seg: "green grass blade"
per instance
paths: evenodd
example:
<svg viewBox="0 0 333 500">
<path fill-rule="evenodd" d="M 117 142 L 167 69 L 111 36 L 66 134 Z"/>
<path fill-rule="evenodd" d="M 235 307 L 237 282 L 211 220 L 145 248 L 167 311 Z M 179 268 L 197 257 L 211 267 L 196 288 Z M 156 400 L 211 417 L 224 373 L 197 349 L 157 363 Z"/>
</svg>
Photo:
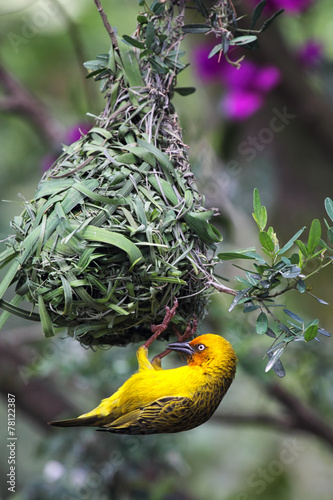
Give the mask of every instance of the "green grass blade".
<svg viewBox="0 0 333 500">
<path fill-rule="evenodd" d="M 173 165 L 166 154 L 152 144 L 138 138 L 138 145 L 146 149 L 153 154 L 160 164 L 166 177 L 168 181 L 172 183 L 174 181 L 170 175 L 171 173 L 175 179 L 177 176 Z"/>
<path fill-rule="evenodd" d="M 2 298 L 5 293 L 15 277 L 20 265 L 20 261 L 16 260 L 15 261 L 11 266 L 5 276 L 2 280 L 0 286 L 0 299 Z"/>
<path fill-rule="evenodd" d="M 123 40 L 119 37 L 117 37 L 117 41 L 119 49 L 120 55 L 124 70 L 124 76 L 128 83 L 130 87 L 144 87 L 144 83 L 141 74 L 137 58 L 134 49 Z"/>
<path fill-rule="evenodd" d="M 38 301 L 40 319 L 45 337 L 47 338 L 51 337 L 55 335 L 51 318 L 46 308 L 43 297 L 39 294 Z"/>
<path fill-rule="evenodd" d="M 101 242 L 110 245 L 114 246 L 126 252 L 131 263 L 138 261 L 143 262 L 143 257 L 141 252 L 134 243 L 124 236 L 118 233 L 110 231 L 90 225 L 86 227 L 81 231 L 78 232 L 83 238 L 89 241 Z"/>
</svg>

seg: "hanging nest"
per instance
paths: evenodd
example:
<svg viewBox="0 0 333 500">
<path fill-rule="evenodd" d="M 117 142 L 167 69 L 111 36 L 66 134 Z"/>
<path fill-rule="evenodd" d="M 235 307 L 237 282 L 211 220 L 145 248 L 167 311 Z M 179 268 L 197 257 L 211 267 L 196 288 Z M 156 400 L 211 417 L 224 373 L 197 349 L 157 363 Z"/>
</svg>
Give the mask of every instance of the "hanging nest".
<svg viewBox="0 0 333 500">
<path fill-rule="evenodd" d="M 191 170 L 178 119 L 170 100 L 176 88 L 176 76 L 185 66 L 180 59 L 183 54 L 178 47 L 182 38 L 183 2 L 176 16 L 172 1 L 169 6 L 156 2 L 154 10 L 139 16 L 139 25 L 134 37 L 117 38 L 108 54 L 86 63 L 91 75 L 101 82 L 101 90 L 106 94 L 106 106 L 95 127 L 67 148 L 41 180 L 33 200 L 26 203 L 23 213 L 12 222 L 14 236 L 9 240 L 7 249 L 0 257 L 0 265 L 12 263 L 1 287 L 2 294 L 9 285 L 15 284 L 16 294 L 11 304 L 2 300 L 1 306 L 9 312 L 41 321 L 46 336 L 54 335 L 54 327 L 66 327 L 69 334 L 84 344 L 126 344 L 140 335 L 147 336 L 151 324 L 162 322 L 166 305 L 171 305 L 175 296 L 180 300 L 175 321 L 180 331 L 195 313 L 199 320 L 205 315 L 209 296 L 209 282 L 213 275 L 215 243 L 222 237 L 208 221 L 214 212 L 205 209 L 203 196 L 199 193 Z M 38 307 L 38 313 L 20 307 L 24 300 Z"/>
</svg>

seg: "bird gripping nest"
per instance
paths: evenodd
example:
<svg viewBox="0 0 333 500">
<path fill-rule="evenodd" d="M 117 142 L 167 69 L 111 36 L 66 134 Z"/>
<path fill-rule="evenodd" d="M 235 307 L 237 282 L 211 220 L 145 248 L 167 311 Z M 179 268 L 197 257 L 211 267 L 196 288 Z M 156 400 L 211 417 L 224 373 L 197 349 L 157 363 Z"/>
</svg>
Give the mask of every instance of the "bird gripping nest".
<svg viewBox="0 0 333 500">
<path fill-rule="evenodd" d="M 106 105 L 95 126 L 77 141 L 67 147 L 49 171 L 42 177 L 33 200 L 26 203 L 23 213 L 12 221 L 13 236 L 8 241 L 6 250 L 0 255 L 0 265 L 11 265 L 1 285 L 1 296 L 10 285 L 15 284 L 16 294 L 11 303 L 0 301 L 6 315 L 10 312 L 35 320 L 41 319 L 45 336 L 54 336 L 54 327 L 67 327 L 68 333 L 84 344 L 126 344 L 135 338 L 134 332 L 147 331 L 152 323 L 159 323 L 164 317 L 164 306 L 170 304 L 175 296 L 179 299 L 178 312 L 174 319 L 180 329 L 196 314 L 200 320 L 206 312 L 214 263 L 214 244 L 222 238 L 209 221 L 214 212 L 206 209 L 191 170 L 178 119 L 171 102 L 176 86 L 176 76 L 185 66 L 179 45 L 184 35 L 182 29 L 185 2 L 181 1 L 176 14 L 174 2 L 154 2 L 152 7 L 138 17 L 139 24 L 134 37 L 116 38 L 113 32 L 111 52 L 85 64 L 91 75 L 98 80 L 106 97 Z M 38 306 L 38 313 L 20 307 L 23 300 Z"/>
</svg>

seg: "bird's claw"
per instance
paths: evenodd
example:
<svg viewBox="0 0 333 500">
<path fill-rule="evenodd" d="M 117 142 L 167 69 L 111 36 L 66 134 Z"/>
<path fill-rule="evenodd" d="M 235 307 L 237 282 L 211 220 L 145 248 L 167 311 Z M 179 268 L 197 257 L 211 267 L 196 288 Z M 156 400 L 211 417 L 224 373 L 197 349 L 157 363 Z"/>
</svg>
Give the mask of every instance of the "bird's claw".
<svg viewBox="0 0 333 500">
<path fill-rule="evenodd" d="M 192 322 L 188 322 L 187 325 L 185 332 L 181 335 L 174 324 L 173 326 L 174 332 L 175 332 L 177 336 L 178 342 L 184 342 L 188 340 L 190 338 L 195 335 L 197 329 L 198 323 L 198 321 L 196 315 L 194 315 L 193 318 Z"/>
<path fill-rule="evenodd" d="M 176 313 L 176 310 L 178 306 L 178 301 L 176 297 L 175 296 L 174 301 L 172 308 L 171 308 L 167 306 L 165 307 L 166 311 L 166 313 L 163 320 L 161 324 L 157 325 L 151 325 L 151 330 L 153 334 L 143 345 L 144 347 L 148 348 L 157 337 L 166 330 L 170 322 Z"/>
<path fill-rule="evenodd" d="M 177 336 L 178 342 L 184 342 L 186 341 L 193 336 L 196 332 L 198 323 L 197 318 L 194 314 L 192 322 L 188 322 L 185 332 L 181 335 L 174 324 L 173 329 Z M 152 363 L 153 366 L 160 367 L 161 365 L 161 359 L 167 355 L 171 352 L 173 352 L 169 349 L 166 349 L 161 353 L 153 358 Z"/>
</svg>

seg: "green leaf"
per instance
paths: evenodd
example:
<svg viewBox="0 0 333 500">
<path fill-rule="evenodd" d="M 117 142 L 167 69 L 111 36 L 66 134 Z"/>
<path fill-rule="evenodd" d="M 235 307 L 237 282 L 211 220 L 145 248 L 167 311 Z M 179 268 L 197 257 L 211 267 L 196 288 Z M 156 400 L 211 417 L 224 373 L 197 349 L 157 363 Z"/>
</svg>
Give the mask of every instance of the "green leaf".
<svg viewBox="0 0 333 500">
<path fill-rule="evenodd" d="M 253 12 L 250 27 L 250 31 L 252 31 L 254 29 L 257 22 L 260 17 L 267 2 L 267 0 L 261 0 L 256 6 Z"/>
<path fill-rule="evenodd" d="M 308 242 L 307 246 L 309 254 L 312 255 L 314 252 L 320 241 L 321 235 L 321 225 L 319 220 L 315 218 L 312 222 L 309 233 Z"/>
<path fill-rule="evenodd" d="M 318 325 L 316 324 L 310 324 L 306 329 L 304 333 L 304 338 L 306 342 L 308 342 L 314 339 L 316 336 L 318 332 Z"/>
<path fill-rule="evenodd" d="M 15 249 L 11 248 L 7 248 L 7 249 L 3 251 L 0 255 L 0 269 L 8 265 L 10 261 L 18 255 L 18 253 Z"/>
<path fill-rule="evenodd" d="M 324 202 L 326 211 L 331 220 L 333 221 L 333 200 L 331 198 L 327 197 Z"/>
<path fill-rule="evenodd" d="M 205 24 L 194 23 L 192 24 L 185 25 L 182 27 L 182 31 L 185 33 L 191 33 L 198 34 L 203 33 L 203 34 L 208 32 L 211 31 L 212 28 L 209 26 Z"/>
<path fill-rule="evenodd" d="M 159 282 L 164 283 L 162 282 L 171 283 L 185 285 L 187 284 L 187 282 L 177 277 L 165 276 L 161 276 L 155 275 L 157 276 L 149 276 L 149 280 L 153 281 L 154 282 Z"/>
<path fill-rule="evenodd" d="M 281 255 L 291 248 L 292 246 L 299 237 L 303 232 L 305 230 L 305 226 L 297 232 L 279 251 L 278 254 Z"/>
<path fill-rule="evenodd" d="M 260 215 L 260 219 L 259 219 L 262 230 L 266 227 L 267 221 L 267 211 L 265 206 L 262 206 L 261 209 Z"/>
<path fill-rule="evenodd" d="M 213 225 L 208 222 L 208 220 L 213 213 L 212 211 L 197 213 L 199 212 L 189 212 L 184 215 L 184 220 L 193 231 L 198 235 L 203 242 L 210 244 L 219 242 L 223 239 L 221 234 Z"/>
<path fill-rule="evenodd" d="M 249 290 L 249 288 L 237 292 L 230 306 L 229 307 L 228 312 L 231 312 L 239 303 L 243 303 L 240 301 L 245 300 L 246 300 L 246 296 Z"/>
<path fill-rule="evenodd" d="M 0 299 L 1 299 L 14 279 L 18 270 L 20 266 L 20 262 L 17 260 L 15 260 L 7 272 L 5 276 L 1 281 L 0 288 Z"/>
<path fill-rule="evenodd" d="M 270 253 L 274 251 L 274 243 L 273 241 L 267 232 L 263 231 L 260 231 L 259 236 L 259 238 L 260 242 L 264 249 L 265 249 Z"/>
<path fill-rule="evenodd" d="M 52 179 L 43 183 L 40 187 L 35 195 L 35 200 L 46 197 L 53 196 L 64 191 L 69 189 L 69 187 L 73 185 L 74 181 L 73 179 Z"/>
<path fill-rule="evenodd" d="M 331 337 L 331 334 L 327 331 L 322 328 L 318 328 L 318 333 L 319 333 L 325 336 L 330 337 Z"/>
<path fill-rule="evenodd" d="M 106 204 L 117 205 L 122 205 L 124 204 L 129 205 L 130 203 L 130 199 L 128 198 L 120 197 L 122 198 L 112 197 L 112 198 L 101 195 L 99 195 L 95 193 L 91 190 L 86 187 L 83 182 L 82 183 L 78 183 L 73 186 L 76 189 L 85 195 L 89 198 L 100 203 Z"/>
<path fill-rule="evenodd" d="M 223 52 L 223 44 L 218 44 L 213 47 L 213 48 L 210 52 L 208 56 L 208 60 L 209 59 L 218 53 L 222 50 Z"/>
<path fill-rule="evenodd" d="M 127 43 L 119 37 L 117 37 L 117 41 L 121 59 L 123 66 L 124 71 L 124 75 L 130 87 L 144 87 L 144 83 L 141 74 L 137 58 L 135 53 L 132 47 Z"/>
<path fill-rule="evenodd" d="M 228 44 L 237 46 L 241 45 L 244 45 L 255 42 L 257 38 L 257 36 L 253 35 L 248 35 L 246 36 L 241 36 L 233 39 L 228 42 L 230 43 Z"/>
<path fill-rule="evenodd" d="M 39 295 L 38 298 L 39 313 L 42 326 L 45 337 L 47 338 L 51 337 L 55 335 L 51 318 L 46 308 L 42 295 Z"/>
<path fill-rule="evenodd" d="M 309 254 L 308 250 L 306 246 L 301 240 L 298 240 L 294 243 L 296 243 L 304 257 L 306 258 L 310 255 Z"/>
<path fill-rule="evenodd" d="M 275 333 L 272 329 L 268 327 L 266 332 L 265 333 L 268 337 L 272 338 L 276 338 L 276 334 Z"/>
<path fill-rule="evenodd" d="M 110 303 L 109 302 L 108 307 L 113 310 L 118 314 L 122 315 L 126 315 L 131 314 L 123 308 L 115 304 Z"/>
<path fill-rule="evenodd" d="M 298 322 L 302 324 L 304 324 L 304 321 L 297 315 L 291 311 L 286 309 L 283 309 L 284 312 L 293 319 Z"/>
<path fill-rule="evenodd" d="M 294 253 L 290 258 L 291 264 L 298 265 L 299 263 L 299 255 L 296 253 Z"/>
<path fill-rule="evenodd" d="M 261 256 L 255 252 L 249 251 L 245 254 L 255 260 L 260 264 L 266 264 L 265 259 Z"/>
<path fill-rule="evenodd" d="M 195 91 L 196 93 L 196 88 L 194 87 L 178 87 L 174 89 L 174 91 L 183 96 L 185 96 L 193 94 Z"/>
<path fill-rule="evenodd" d="M 165 3 L 156 2 L 155 4 L 155 1 L 151 8 L 152 11 L 157 15 L 158 15 L 165 11 Z"/>
<path fill-rule="evenodd" d="M 262 231 L 265 229 L 267 222 L 267 212 L 265 207 L 261 205 L 261 202 L 259 192 L 257 188 L 255 188 L 253 194 L 253 206 L 254 212 L 252 215 L 260 230 Z"/>
<path fill-rule="evenodd" d="M 222 252 L 217 255 L 219 259 L 224 260 L 245 259 L 249 260 L 254 260 L 260 263 L 261 264 L 265 264 L 265 261 L 262 256 L 261 256 L 254 251 L 254 247 L 251 248 L 238 250 L 226 252 Z"/>
<path fill-rule="evenodd" d="M 260 34 L 261 33 L 267 29 L 278 16 L 284 12 L 284 9 L 282 9 L 273 14 L 270 18 L 265 21 L 260 30 Z"/>
<path fill-rule="evenodd" d="M 260 307 L 259 305 L 255 305 L 250 303 L 245 303 L 244 306 L 243 313 L 247 313 L 252 312 L 255 310 L 256 310 Z"/>
<path fill-rule="evenodd" d="M 142 15 L 138 15 L 137 18 L 138 23 L 143 24 L 147 24 L 148 22 L 148 20 L 146 16 Z"/>
<path fill-rule="evenodd" d="M 253 203 L 254 215 L 258 218 L 256 219 L 260 219 L 261 207 L 261 202 L 259 192 L 260 191 L 256 188 L 255 187 L 253 194 Z"/>
<path fill-rule="evenodd" d="M 265 372 L 267 372 L 271 369 L 281 356 L 283 354 L 284 350 L 285 347 L 281 347 L 277 349 L 276 349 L 274 353 L 270 352 L 267 353 L 267 354 L 270 359 L 267 365 L 266 364 Z"/>
<path fill-rule="evenodd" d="M 244 259 L 253 260 L 253 258 L 252 256 L 248 256 L 247 254 L 240 250 L 241 251 L 237 251 L 231 252 L 233 251 L 227 252 L 222 252 L 217 255 L 218 258 L 224 261 L 228 260 L 239 259 Z"/>
<path fill-rule="evenodd" d="M 301 273 L 301 269 L 297 266 L 287 266 L 281 270 L 280 273 L 283 278 L 289 279 L 296 278 Z"/>
<path fill-rule="evenodd" d="M 146 149 L 153 154 L 160 164 L 166 177 L 169 182 L 173 183 L 172 177 L 169 175 L 172 174 L 176 178 L 175 170 L 173 165 L 166 154 L 152 144 L 140 139 L 136 140 L 140 146 Z"/>
<path fill-rule="evenodd" d="M 268 322 L 267 315 L 263 312 L 261 312 L 258 317 L 256 323 L 256 330 L 258 334 L 265 334 L 267 330 L 268 326 Z"/>
<path fill-rule="evenodd" d="M 72 290 L 70 285 L 66 278 L 64 276 L 60 275 L 61 280 L 64 294 L 65 305 L 63 313 L 63 315 L 70 315 L 71 313 L 72 308 L 73 304 L 72 295 Z"/>
<path fill-rule="evenodd" d="M 0 298 L 0 307 L 5 310 L 0 317 L 0 331 L 11 314 L 21 317 L 27 320 L 36 321 L 40 322 L 40 318 L 38 314 L 32 312 L 25 309 L 21 309 L 18 305 L 24 300 L 24 296 L 16 294 L 10 303 Z"/>
<path fill-rule="evenodd" d="M 324 300 L 319 298 L 312 294 L 309 294 L 313 297 L 321 304 L 324 305 L 329 305 L 329 303 Z"/>
<path fill-rule="evenodd" d="M 154 23 L 151 21 L 149 21 L 147 25 L 146 32 L 146 44 L 148 49 L 150 49 L 152 44 L 153 44 L 155 38 L 155 34 Z"/>
<path fill-rule="evenodd" d="M 329 228 L 327 232 L 328 240 L 329 238 L 330 243 L 333 243 L 333 228 Z"/>
<path fill-rule="evenodd" d="M 96 60 L 91 60 L 84 62 L 83 65 L 86 68 L 94 72 L 99 71 L 100 71 L 106 67 L 106 64 L 107 63 Z"/>
<path fill-rule="evenodd" d="M 111 43 L 110 49 L 108 55 L 108 67 L 111 71 L 114 75 L 116 71 L 115 53 L 114 48 Z"/>
<path fill-rule="evenodd" d="M 304 293 L 306 290 L 306 286 L 305 282 L 301 279 L 299 278 L 297 281 L 297 288 L 300 293 Z"/>
<path fill-rule="evenodd" d="M 265 372 L 268 372 L 272 367 L 275 372 L 281 378 L 285 376 L 285 370 L 279 358 L 281 357 L 284 351 L 284 347 L 278 349 L 273 353 L 267 353 L 267 355 L 269 359 L 269 361 L 265 369 Z"/>
<path fill-rule="evenodd" d="M 77 232 L 83 238 L 89 241 L 93 241 L 100 242 L 117 247 L 126 252 L 131 263 L 140 261 L 143 262 L 143 256 L 141 252 L 135 244 L 127 238 L 121 234 L 104 229 L 89 225 L 82 229 Z"/>
</svg>

